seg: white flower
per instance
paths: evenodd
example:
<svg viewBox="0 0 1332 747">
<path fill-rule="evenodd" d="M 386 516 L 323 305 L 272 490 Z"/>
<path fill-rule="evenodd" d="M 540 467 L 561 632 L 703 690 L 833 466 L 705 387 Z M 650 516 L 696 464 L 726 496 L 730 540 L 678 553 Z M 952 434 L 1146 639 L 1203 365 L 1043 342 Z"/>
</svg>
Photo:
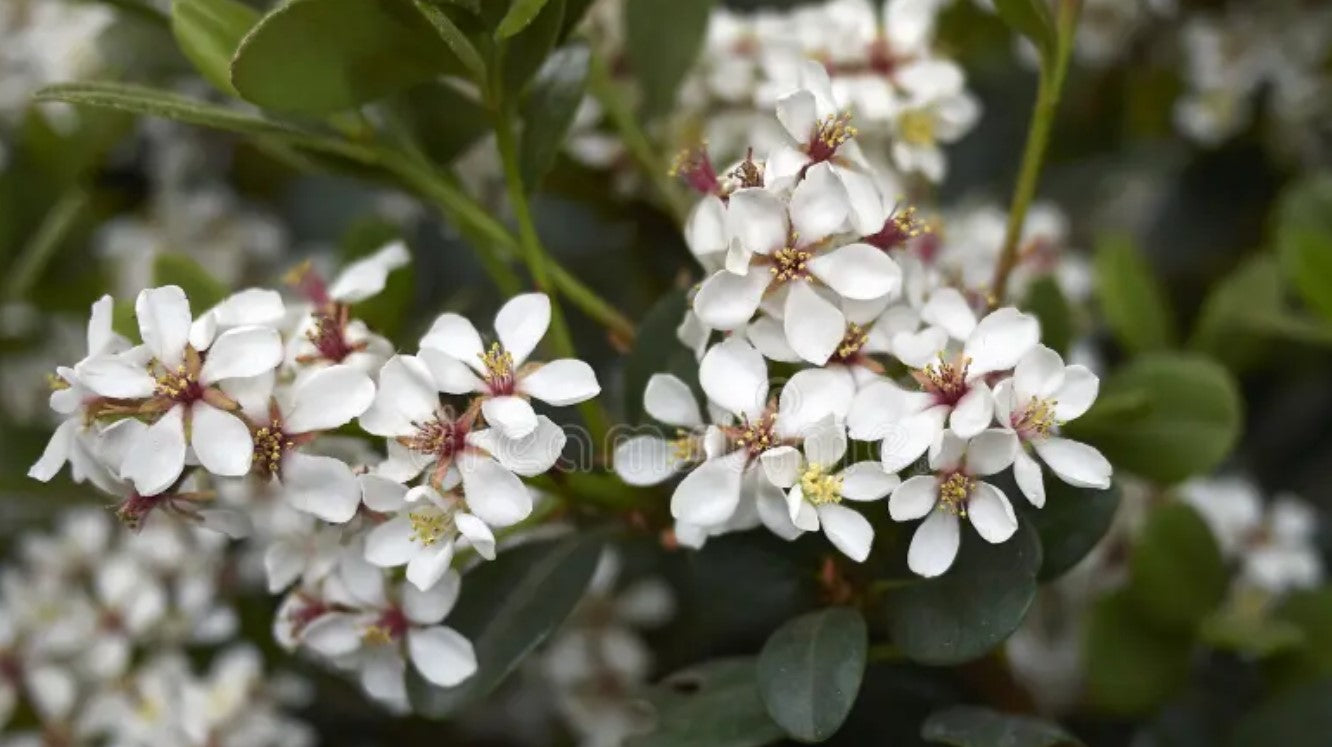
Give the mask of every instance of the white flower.
<svg viewBox="0 0 1332 747">
<path fill-rule="evenodd" d="M 847 422 L 851 437 L 860 440 L 882 440 L 881 455 L 886 472 L 899 472 L 935 445 L 946 427 L 963 440 L 984 432 L 994 418 L 993 396 L 985 380 L 989 375 L 1010 369 L 1039 341 L 1039 324 L 1035 318 L 1008 307 L 996 310 L 978 322 L 965 301 L 955 290 L 946 288 L 936 292 L 921 314 L 925 319 L 939 325 L 915 334 L 897 334 L 893 344 L 895 355 L 914 370 L 912 374 L 920 386 L 920 392 L 907 391 L 888 379 L 871 384 L 858 391 Z M 949 337 L 966 340 L 959 352 L 947 354 Z"/>
<path fill-rule="evenodd" d="M 488 560 L 495 557 L 495 535 L 484 521 L 467 511 L 467 505 L 456 484 L 444 483 L 442 493 L 429 486 L 406 487 L 375 475 L 364 475 L 360 477 L 364 501 L 368 508 L 389 518 L 371 530 L 365 537 L 365 559 L 378 567 L 389 568 L 406 565 L 406 579 L 422 591 L 428 590 L 446 574 L 455 555 L 455 543 L 461 541 Z"/>
<path fill-rule="evenodd" d="M 74 368 L 81 383 L 103 398 L 147 400 L 143 411 L 158 415 L 128 449 L 119 475 L 132 483 L 140 494 L 151 495 L 169 488 L 182 473 L 188 445 L 204 469 L 221 476 L 241 476 L 250 470 L 253 445 L 247 425 L 231 411 L 236 405 L 215 386 L 228 379 L 252 377 L 274 370 L 281 360 L 282 348 L 278 332 L 267 326 L 243 326 L 221 333 L 201 350 L 190 343 L 192 319 L 188 300 L 180 287 L 170 286 L 142 291 L 135 303 L 143 345 L 118 355 L 100 355 L 84 361 Z"/>
<path fill-rule="evenodd" d="M 951 61 L 930 59 L 910 63 L 895 74 L 903 93 L 892 102 L 894 107 L 892 156 L 896 166 L 904 172 L 919 172 L 933 182 L 942 181 L 946 171 L 946 161 L 940 145 L 953 142 L 971 129 L 979 119 L 980 109 L 977 100 L 965 91 L 963 74 L 960 67 Z"/>
<path fill-rule="evenodd" d="M 648 486 L 663 482 L 705 456 L 704 437 L 709 431 L 704 422 L 703 416 L 691 390 L 687 384 L 674 375 L 658 373 L 650 378 L 644 392 L 643 400 L 645 411 L 657 421 L 677 428 L 677 437 L 670 440 L 654 434 L 634 436 L 616 445 L 613 460 L 614 471 L 629 485 Z"/>
<path fill-rule="evenodd" d="M 1012 378 L 999 383 L 994 390 L 996 414 L 1000 426 L 1014 431 L 1024 446 L 1030 445 L 1062 481 L 1078 487 L 1104 489 L 1110 486 L 1112 466 L 1094 447 L 1055 435 L 1059 426 L 1084 414 L 1096 398 L 1100 381 L 1091 371 L 1080 365 L 1065 366 L 1058 353 L 1043 345 L 1037 345 L 1018 362 Z M 1041 466 L 1023 449 L 1018 450 L 1014 467 L 1014 475 L 1020 489 L 1034 506 L 1042 507 L 1046 499 Z"/>
<path fill-rule="evenodd" d="M 510 439 L 526 438 L 537 430 L 538 419 L 527 399 L 533 398 L 555 406 L 572 405 L 595 397 L 600 391 L 594 372 L 585 362 L 575 359 L 563 359 L 545 363 L 523 364 L 550 327 L 550 299 L 540 292 L 518 296 L 507 302 L 497 314 L 494 325 L 498 339 L 487 351 L 472 322 L 456 314 L 441 314 L 421 341 L 419 357 L 431 370 L 441 391 L 451 394 L 477 393 L 483 396 L 481 411 L 487 421 Z"/>
<path fill-rule="evenodd" d="M 802 531 L 822 531 L 837 548 L 854 561 L 863 562 L 868 555 L 874 536 L 873 528 L 862 514 L 841 504 L 841 500 L 870 501 L 882 499 L 900 483 L 897 476 L 884 472 L 876 462 L 856 462 L 840 472 L 833 472 L 845 455 L 847 445 L 844 426 L 829 419 L 816 426 L 804 439 L 803 454 L 792 446 L 781 446 L 764 452 L 760 459 L 768 480 L 787 491 L 787 506 L 792 523 Z"/>
<path fill-rule="evenodd" d="M 967 442 L 950 433 L 945 433 L 938 449 L 931 454 L 930 465 L 935 474 L 910 477 L 894 490 L 889 500 L 890 517 L 899 522 L 923 518 L 912 539 L 908 552 L 908 565 L 914 573 L 928 577 L 940 576 L 952 565 L 960 544 L 959 517 L 968 517 L 979 535 L 989 543 L 1001 543 L 1009 539 L 1017 529 L 1017 518 L 1007 496 L 999 489 L 977 478 L 994 474 L 1011 465 L 1019 445 L 1014 432 L 991 428 Z"/>
</svg>

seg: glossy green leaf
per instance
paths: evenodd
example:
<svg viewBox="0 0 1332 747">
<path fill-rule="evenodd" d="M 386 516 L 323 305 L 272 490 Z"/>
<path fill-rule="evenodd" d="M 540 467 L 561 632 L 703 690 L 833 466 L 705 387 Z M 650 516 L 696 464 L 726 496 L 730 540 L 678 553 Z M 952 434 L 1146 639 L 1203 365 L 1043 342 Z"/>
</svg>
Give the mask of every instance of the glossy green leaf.
<svg viewBox="0 0 1332 747">
<path fill-rule="evenodd" d="M 657 301 L 640 322 L 633 348 L 625 365 L 625 413 L 630 424 L 641 424 L 644 420 L 643 393 L 651 376 L 657 373 L 673 373 L 692 386 L 697 385 L 697 365 L 691 351 L 678 340 L 676 330 L 688 309 L 686 291 L 678 290 L 665 295 Z"/>
<path fill-rule="evenodd" d="M 1088 693 L 1091 704 L 1095 709 L 1117 715 L 1136 715 L 1153 711 L 1179 690 L 1188 679 L 1193 641 L 1189 636 L 1163 631 L 1144 620 L 1131 600 L 1121 591 L 1100 598 L 1093 606 L 1086 632 L 1085 658 Z"/>
<path fill-rule="evenodd" d="M 460 63 L 423 15 L 407 0 L 289 0 L 266 15 L 244 39 L 231 64 L 231 81 L 244 99 L 273 111 L 325 114 L 351 108 L 462 67 Z"/>
<path fill-rule="evenodd" d="M 626 743 L 629 747 L 757 747 L 774 742 L 784 736 L 781 728 L 769 718 L 756 686 L 756 667 L 754 658 L 736 658 L 711 661 L 670 675 L 648 693 L 647 700 L 654 712 L 653 727 L 649 733 L 629 739 Z"/>
<path fill-rule="evenodd" d="M 1096 404 L 1085 415 L 1064 425 L 1064 434 L 1097 447 L 1118 468 L 1169 484 L 1214 469 L 1229 453 L 1239 438 L 1243 422 L 1243 403 L 1233 375 L 1210 358 L 1192 354 L 1164 353 L 1142 356 L 1104 379 Z"/>
<path fill-rule="evenodd" d="M 1074 311 L 1054 277 L 1047 275 L 1036 280 L 1031 284 L 1023 304 L 1024 309 L 1035 315 L 1040 323 L 1042 343 L 1066 356 L 1074 334 Z"/>
<path fill-rule="evenodd" d="M 1332 320 L 1332 176 L 1320 175 L 1295 184 L 1284 193 L 1279 203 L 1276 230 L 1276 242 L 1282 266 L 1288 279 L 1309 307 L 1326 319 Z"/>
<path fill-rule="evenodd" d="M 483 84 L 486 79 L 486 66 L 480 53 L 462 29 L 442 10 L 427 0 L 412 0 L 417 9 L 431 25 L 442 40 L 454 54 L 463 66 L 471 75 L 474 82 Z"/>
<path fill-rule="evenodd" d="M 179 47 L 203 77 L 219 90 L 233 96 L 239 96 L 230 80 L 230 63 L 242 39 L 259 20 L 260 14 L 251 7 L 236 0 L 171 0 L 171 28 Z"/>
<path fill-rule="evenodd" d="M 1073 487 L 1061 481 L 1047 469 L 1045 473 L 1046 503 L 1039 510 L 1025 503 L 1016 492 L 1010 493 L 1019 504 L 1024 520 L 1031 522 L 1040 536 L 1044 559 L 1038 576 L 1039 581 L 1049 581 L 1060 577 L 1080 561 L 1099 543 L 1111 526 L 1120 503 L 1122 491 L 1116 483 L 1106 490 Z"/>
<path fill-rule="evenodd" d="M 921 728 L 921 737 L 927 741 L 957 747 L 1057 747 L 1082 744 L 1058 725 L 1029 716 L 1004 713 L 977 706 L 959 705 L 935 712 L 928 717 Z"/>
<path fill-rule="evenodd" d="M 194 259 L 186 254 L 174 252 L 160 253 L 153 260 L 153 285 L 177 285 L 186 293 L 192 312 L 197 316 L 221 301 L 230 293 L 227 286 L 213 277 Z"/>
<path fill-rule="evenodd" d="M 417 714 L 438 718 L 448 716 L 488 695 L 539 645 L 564 621 L 581 599 L 597 565 L 603 542 L 599 533 L 582 532 L 557 541 L 536 542 L 511 549 L 470 572 L 457 605 L 448 623 L 473 642 L 478 662 L 478 672 L 459 686 L 444 688 L 433 686 L 414 673 L 408 678 L 409 696 Z"/>
<path fill-rule="evenodd" d="M 770 717 L 784 729 L 789 736 L 804 742 L 819 742 L 831 737 L 842 725 L 855 702 L 864 673 L 868 646 L 866 623 L 858 611 L 850 608 L 828 608 L 793 619 L 773 633 L 762 649 L 757 664 L 759 692 Z"/>
<path fill-rule="evenodd" d="M 1229 743 L 1230 747 L 1327 747 L 1332 736 L 1332 678 L 1326 678 L 1281 694 L 1251 711 L 1238 722 Z"/>
<path fill-rule="evenodd" d="M 63 83 L 41 89 L 33 97 L 38 101 L 58 101 L 78 105 L 112 109 L 136 114 L 156 116 L 210 128 L 256 136 L 298 136 L 303 134 L 301 129 L 254 114 L 181 96 L 170 92 L 131 84 L 92 81 L 79 83 Z"/>
<path fill-rule="evenodd" d="M 964 521 L 959 556 L 952 567 L 940 577 L 912 582 L 891 590 L 886 596 L 892 642 L 908 657 L 918 662 L 935 665 L 959 664 L 981 656 L 1003 642 L 1021 623 L 1035 595 L 1042 556 L 1040 541 L 1035 529 L 1028 523 L 1020 521 L 1018 531 L 1006 542 L 992 545 L 984 541 Z"/>
<path fill-rule="evenodd" d="M 519 150 L 519 162 L 524 184 L 529 191 L 535 191 L 556 160 L 585 91 L 589 67 L 590 51 L 585 44 L 577 43 L 562 48 L 550 56 L 535 77 L 520 110 L 524 123 Z"/>
<path fill-rule="evenodd" d="M 1213 356 L 1238 371 L 1259 360 L 1266 347 L 1263 337 L 1251 322 L 1260 315 L 1270 316 L 1276 314 L 1282 306 L 1282 283 L 1277 262 L 1273 257 L 1266 255 L 1252 258 L 1215 283 L 1205 298 L 1190 341 L 1190 348 Z"/>
<path fill-rule="evenodd" d="M 1097 298 L 1106 322 L 1124 348 L 1135 353 L 1168 349 L 1175 345 L 1178 337 L 1174 316 L 1164 288 L 1149 264 L 1130 238 L 1119 236 L 1105 236 L 1098 242 L 1094 258 L 1095 286 Z"/>
<path fill-rule="evenodd" d="M 535 18 L 520 32 L 500 43 L 500 53 L 503 59 L 502 68 L 504 90 L 514 101 L 518 98 L 560 40 L 563 24 L 565 0 L 547 0 Z"/>
<path fill-rule="evenodd" d="M 546 4 L 548 0 L 512 0 L 508 10 L 495 31 L 495 39 L 500 40 L 510 38 L 525 29 L 541 11 Z"/>
<path fill-rule="evenodd" d="M 1170 503 L 1154 508 L 1132 548 L 1128 593 L 1144 618 L 1160 626 L 1185 632 L 1193 631 L 1206 616 L 1216 610 L 1224 598 L 1229 582 L 1229 576 L 1218 546 L 1208 526 L 1193 508 L 1183 503 Z"/>
<path fill-rule="evenodd" d="M 624 7 L 625 19 L 626 50 L 630 67 L 642 89 L 644 114 L 650 118 L 664 114 L 672 109 L 678 87 L 695 61 L 703 41 L 714 0 L 627 0 Z"/>
</svg>

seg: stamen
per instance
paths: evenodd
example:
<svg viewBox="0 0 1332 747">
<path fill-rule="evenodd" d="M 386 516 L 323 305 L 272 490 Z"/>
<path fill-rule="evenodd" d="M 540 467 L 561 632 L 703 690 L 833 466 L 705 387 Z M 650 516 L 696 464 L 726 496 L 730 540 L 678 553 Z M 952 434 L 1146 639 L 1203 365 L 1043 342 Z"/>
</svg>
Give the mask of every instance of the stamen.
<svg viewBox="0 0 1332 747">
<path fill-rule="evenodd" d="M 737 447 L 747 449 L 751 456 L 756 456 L 770 448 L 777 445 L 779 441 L 774 432 L 776 412 L 766 412 L 752 423 L 746 419 L 738 427 L 738 432 L 733 435 Z"/>
<path fill-rule="evenodd" d="M 902 113 L 898 120 L 898 130 L 900 139 L 905 143 L 916 146 L 930 146 L 936 142 L 936 119 L 933 112 L 927 109 L 914 109 Z"/>
<path fill-rule="evenodd" d="M 924 390 L 935 395 L 940 404 L 954 405 L 968 392 L 967 373 L 971 360 L 968 356 L 954 362 L 947 361 L 941 351 L 938 364 L 929 364 L 925 368 L 912 373 L 913 377 L 920 383 Z"/>
<path fill-rule="evenodd" d="M 702 450 L 698 438 L 688 431 L 680 430 L 676 438 L 669 442 L 672 456 L 674 460 L 685 463 L 694 461 L 702 457 Z"/>
<path fill-rule="evenodd" d="M 426 547 L 430 547 L 446 537 L 451 531 L 453 527 L 452 517 L 435 509 L 429 508 L 410 512 L 408 516 L 412 531 L 409 539 L 419 542 Z"/>
<path fill-rule="evenodd" d="M 331 309 L 318 311 L 313 314 L 313 326 L 306 331 L 305 335 L 318 352 L 318 357 L 334 363 L 340 363 L 351 354 L 365 348 L 365 343 L 351 344 L 346 337 L 346 306 L 334 305 Z"/>
<path fill-rule="evenodd" d="M 680 179 L 700 194 L 720 194 L 722 190 L 715 171 L 706 149 L 706 142 L 702 142 L 692 147 L 684 149 L 677 154 L 669 170 L 669 175 Z"/>
<path fill-rule="evenodd" d="M 185 364 L 181 364 L 175 370 L 167 370 L 156 375 L 156 394 L 183 403 L 188 403 L 200 399 L 203 395 L 203 388 L 199 383 L 195 374 L 191 372 Z"/>
<path fill-rule="evenodd" d="M 500 343 L 494 342 L 487 352 L 477 353 L 486 371 L 485 378 L 491 394 L 500 396 L 512 394 L 514 385 L 514 364 L 512 355 L 502 347 Z"/>
<path fill-rule="evenodd" d="M 1025 408 L 1011 417 L 1011 425 L 1024 439 L 1045 438 L 1058 423 L 1055 418 L 1055 408 L 1057 404 L 1056 400 L 1032 398 Z"/>
<path fill-rule="evenodd" d="M 815 505 L 840 502 L 842 498 L 842 492 L 843 481 L 841 477 L 825 473 L 823 467 L 819 465 L 809 465 L 802 474 L 800 479 L 801 489 L 806 500 Z"/>
<path fill-rule="evenodd" d="M 868 341 L 868 333 L 863 327 L 854 323 L 849 323 L 843 338 L 834 354 L 833 359 L 840 362 L 846 362 L 855 357 Z"/>
<path fill-rule="evenodd" d="M 886 251 L 903 246 L 909 241 L 929 232 L 933 229 L 918 217 L 914 206 L 908 206 L 904 209 L 899 211 L 895 209 L 891 215 L 886 219 L 881 229 L 876 233 L 863 237 L 863 241 Z"/>
<path fill-rule="evenodd" d="M 772 258 L 772 265 L 769 269 L 777 283 L 807 277 L 807 265 L 812 257 L 812 252 L 788 246 L 773 253 Z M 797 235 L 792 233 L 792 244 L 797 239 Z"/>
<path fill-rule="evenodd" d="M 736 188 L 752 188 L 764 186 L 764 177 L 763 168 L 753 159 L 753 147 L 747 150 L 746 158 L 726 175 L 737 182 Z"/>
<path fill-rule="evenodd" d="M 940 510 L 946 510 L 960 517 L 966 517 L 969 498 L 976 485 L 976 481 L 961 473 L 953 473 L 940 484 L 938 491 L 938 506 Z"/>
<path fill-rule="evenodd" d="M 858 134 L 858 129 L 851 125 L 852 114 L 848 111 L 844 111 L 837 114 L 828 116 L 818 122 L 810 141 L 807 146 L 807 153 L 812 161 L 817 162 L 827 161 L 833 158 L 840 146 Z"/>
<path fill-rule="evenodd" d="M 294 444 L 282 430 L 280 421 L 273 421 L 270 425 L 259 428 L 254 432 L 253 437 L 254 446 L 252 464 L 252 470 L 261 475 L 271 477 L 278 474 L 281 470 L 282 458 L 285 451 L 293 448 Z"/>
<path fill-rule="evenodd" d="M 437 416 L 426 423 L 417 424 L 417 432 L 411 436 L 400 438 L 399 443 L 416 452 L 442 458 L 446 458 L 461 450 L 465 443 L 467 428 L 445 416 Z"/>
</svg>

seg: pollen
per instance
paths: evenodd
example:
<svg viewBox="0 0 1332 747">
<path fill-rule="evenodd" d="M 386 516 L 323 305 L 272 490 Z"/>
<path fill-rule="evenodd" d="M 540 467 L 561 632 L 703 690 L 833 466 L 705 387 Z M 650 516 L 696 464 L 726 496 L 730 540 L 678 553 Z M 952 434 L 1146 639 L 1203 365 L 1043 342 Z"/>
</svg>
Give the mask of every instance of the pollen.
<svg viewBox="0 0 1332 747">
<path fill-rule="evenodd" d="M 262 475 L 273 476 L 280 472 L 283 453 L 294 446 L 283 431 L 280 422 L 275 421 L 269 425 L 259 428 L 253 434 L 254 447 L 252 465 L 255 472 Z"/>
<path fill-rule="evenodd" d="M 399 443 L 415 452 L 440 457 L 449 457 L 463 445 L 466 433 L 464 428 L 460 428 L 451 420 L 437 416 L 426 422 L 416 424 L 417 430 L 413 435 L 399 438 Z"/>
<path fill-rule="evenodd" d="M 669 171 L 670 177 L 679 178 L 695 190 L 702 194 L 719 194 L 721 189 L 717 176 L 706 149 L 706 142 L 702 142 L 694 146 L 683 149 L 675 156 Z"/>
<path fill-rule="evenodd" d="M 816 162 L 829 160 L 833 157 L 840 146 L 857 135 L 859 130 L 851 124 L 852 114 L 848 111 L 844 111 L 837 114 L 827 116 L 818 122 L 808 147 L 808 155 Z"/>
<path fill-rule="evenodd" d="M 864 237 L 865 242 L 884 250 L 900 247 L 909 241 L 932 231 L 932 227 L 918 216 L 916 208 L 912 206 L 908 206 L 900 210 L 895 209 L 891 215 L 886 219 L 882 227 L 878 232 Z"/>
<path fill-rule="evenodd" d="M 60 391 L 71 388 L 69 382 L 57 375 L 49 372 L 46 377 L 48 385 L 51 391 Z"/>
<path fill-rule="evenodd" d="M 950 363 L 940 352 L 938 363 L 928 365 L 923 369 L 916 371 L 913 375 L 926 391 L 933 393 L 944 403 L 955 404 L 968 390 L 967 373 L 971 358 L 965 357 Z"/>
<path fill-rule="evenodd" d="M 393 642 L 393 633 L 387 626 L 374 624 L 367 627 L 362 634 L 362 639 L 364 643 L 371 645 L 387 645 Z"/>
<path fill-rule="evenodd" d="M 954 473 L 940 484 L 938 490 L 938 507 L 942 510 L 946 510 L 958 516 L 967 517 L 967 506 L 971 493 L 976 485 L 976 481 L 961 473 Z"/>
<path fill-rule="evenodd" d="M 840 476 L 827 474 L 821 465 L 809 465 L 801 475 L 800 482 L 802 492 L 806 500 L 815 505 L 841 502 L 843 481 Z"/>
<path fill-rule="evenodd" d="M 739 432 L 735 437 L 735 442 L 738 447 L 747 449 L 752 456 L 756 456 L 766 450 L 778 444 L 778 440 L 773 431 L 775 424 L 776 417 L 775 413 L 766 413 L 757 420 L 752 422 L 746 420 L 739 428 Z"/>
<path fill-rule="evenodd" d="M 752 188 L 764 186 L 764 178 L 763 167 L 753 159 L 753 149 L 749 148 L 744 160 L 726 175 L 738 184 L 738 188 Z"/>
<path fill-rule="evenodd" d="M 411 512 L 408 515 L 412 531 L 410 539 L 419 542 L 427 548 L 445 538 L 452 526 L 452 522 L 449 516 L 434 510 L 425 509 Z"/>
<path fill-rule="evenodd" d="M 898 120 L 898 127 L 900 139 L 905 143 L 916 146 L 930 146 L 936 142 L 936 120 L 933 113 L 924 109 L 915 109 L 903 113 Z"/>
<path fill-rule="evenodd" d="M 807 277 L 807 265 L 812 256 L 811 252 L 789 246 L 775 252 L 772 256 L 773 265 L 769 268 L 777 283 Z"/>
<path fill-rule="evenodd" d="M 514 362 L 511 353 L 504 349 L 500 343 L 496 342 L 491 345 L 489 350 L 477 354 L 486 372 L 485 379 L 492 394 L 503 395 L 512 393 L 514 382 Z"/>
<path fill-rule="evenodd" d="M 202 389 L 195 376 L 191 373 L 186 365 L 182 364 L 171 370 L 166 370 L 156 375 L 156 394 L 174 400 L 183 402 L 192 401 L 199 398 L 202 394 Z"/>
<path fill-rule="evenodd" d="M 851 322 L 847 327 L 845 334 L 834 355 L 837 360 L 846 361 L 856 356 L 868 341 L 868 332 L 860 325 Z"/>
<path fill-rule="evenodd" d="M 1057 424 L 1055 417 L 1055 408 L 1057 404 L 1056 400 L 1032 398 L 1023 410 L 1013 415 L 1011 422 L 1013 428 L 1025 438 L 1045 438 Z"/>
<path fill-rule="evenodd" d="M 676 438 L 669 442 L 672 458 L 679 462 L 690 462 L 694 461 L 702 456 L 699 442 L 695 436 L 685 431 L 680 431 Z"/>
</svg>

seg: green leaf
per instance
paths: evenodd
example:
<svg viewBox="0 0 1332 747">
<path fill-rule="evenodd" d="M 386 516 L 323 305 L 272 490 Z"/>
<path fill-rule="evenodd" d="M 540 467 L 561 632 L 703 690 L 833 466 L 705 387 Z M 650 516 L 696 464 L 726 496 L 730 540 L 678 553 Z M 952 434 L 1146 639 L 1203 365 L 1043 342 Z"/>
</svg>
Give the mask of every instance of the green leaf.
<svg viewBox="0 0 1332 747">
<path fill-rule="evenodd" d="M 1274 673 L 1282 683 L 1304 683 L 1318 678 L 1332 676 L 1332 588 L 1293 591 L 1289 593 L 1276 610 L 1275 615 L 1279 620 L 1292 624 L 1303 633 L 1305 645 L 1295 651 L 1287 652 L 1276 659 Z"/>
<path fill-rule="evenodd" d="M 182 253 L 169 252 L 156 255 L 153 266 L 154 285 L 175 285 L 182 288 L 189 300 L 190 307 L 196 316 L 220 302 L 229 295 L 229 287 L 212 277 L 194 258 Z"/>
<path fill-rule="evenodd" d="M 658 300 L 640 322 L 633 347 L 625 365 L 625 411 L 628 423 L 636 425 L 644 421 L 643 393 L 651 376 L 657 373 L 670 373 L 679 377 L 697 390 L 697 365 L 691 351 L 677 339 L 676 330 L 688 307 L 686 290 L 678 290 L 665 295 Z"/>
<path fill-rule="evenodd" d="M 1030 286 L 1023 306 L 1037 317 L 1040 323 L 1042 343 L 1057 351 L 1062 355 L 1066 355 L 1074 335 L 1073 310 L 1054 277 L 1048 275 L 1037 279 Z"/>
<path fill-rule="evenodd" d="M 927 741 L 959 747 L 1057 747 L 1063 745 L 1081 745 L 1079 741 L 1067 733 L 1062 727 L 1033 717 L 1004 713 L 977 706 L 959 705 L 932 713 L 921 726 L 921 737 Z"/>
<path fill-rule="evenodd" d="M 803 742 L 819 742 L 831 737 L 843 724 L 855 701 L 865 669 L 868 641 L 865 621 L 858 611 L 848 608 L 828 608 L 793 619 L 774 632 L 762 649 L 757 664 L 759 692 L 770 717 L 792 737 Z"/>
<path fill-rule="evenodd" d="M 495 32 L 496 40 L 508 39 L 528 27 L 546 4 L 548 0 L 513 0 L 507 12 L 501 21 Z"/>
<path fill-rule="evenodd" d="M 756 667 L 754 658 L 735 658 L 711 661 L 671 675 L 649 692 L 646 697 L 656 714 L 654 729 L 649 733 L 629 739 L 626 744 L 630 747 L 759 747 L 781 739 L 784 731 L 768 717 L 756 685 Z"/>
<path fill-rule="evenodd" d="M 1043 508 L 1037 509 L 1017 498 L 1025 520 L 1033 525 L 1040 537 L 1044 558 L 1037 578 L 1041 581 L 1050 581 L 1060 577 L 1085 557 L 1103 538 L 1111 525 L 1121 500 L 1122 491 L 1117 483 L 1104 490 L 1073 487 L 1046 471 L 1046 502 Z M 1015 491 L 1009 496 L 1018 496 Z"/>
<path fill-rule="evenodd" d="M 1209 358 L 1192 354 L 1162 353 L 1143 356 L 1112 374 L 1103 384 L 1098 401 L 1083 417 L 1063 425 L 1064 434 L 1097 447 L 1117 467 L 1166 484 L 1214 469 L 1228 454 L 1240 436 L 1243 418 L 1243 403 L 1236 383 L 1228 371 Z M 1132 409 L 1122 406 L 1132 401 Z"/>
<path fill-rule="evenodd" d="M 1269 747 L 1276 745 L 1283 747 L 1327 747 L 1332 730 L 1332 679 L 1323 679 L 1283 694 L 1261 705 L 1243 717 L 1237 724 L 1229 747 Z"/>
<path fill-rule="evenodd" d="M 499 52 L 503 57 L 502 71 L 504 91 L 515 101 L 558 43 L 563 26 L 565 0 L 547 0 L 536 17 L 520 33 L 501 42 Z"/>
<path fill-rule="evenodd" d="M 626 51 L 630 67 L 642 88 L 644 115 L 649 118 L 667 113 L 673 108 L 677 89 L 690 68 L 694 65 L 703 41 L 714 0 L 627 0 L 624 8 L 625 18 Z"/>
<path fill-rule="evenodd" d="M 1043 65 L 1047 64 L 1054 53 L 1056 44 L 1056 28 L 1047 0 L 994 0 L 995 10 L 1003 21 L 1011 28 L 1033 42 L 1041 54 Z"/>
<path fill-rule="evenodd" d="M 1271 615 L 1264 608 L 1251 608 L 1232 603 L 1206 617 L 1202 622 L 1199 632 L 1201 640 L 1208 645 L 1221 650 L 1233 651 L 1250 659 L 1266 658 L 1302 647 L 1306 642 L 1306 636 L 1299 626 Z"/>
<path fill-rule="evenodd" d="M 1143 620 L 1123 590 L 1098 599 L 1091 611 L 1085 648 L 1087 683 L 1090 702 L 1099 709 L 1117 715 L 1132 715 L 1150 713 L 1178 691 L 1187 681 L 1190 669 L 1192 642 L 1189 636 L 1162 631 Z"/>
<path fill-rule="evenodd" d="M 1106 322 L 1125 349 L 1138 353 L 1171 348 L 1176 344 L 1177 332 L 1174 317 L 1164 288 L 1131 239 L 1121 236 L 1105 236 L 1098 242 L 1094 258 L 1097 297 Z"/>
<path fill-rule="evenodd" d="M 1280 199 L 1276 229 L 1276 242 L 1282 266 L 1287 277 L 1309 307 L 1326 319 L 1332 319 L 1332 176 L 1320 175 L 1300 182 L 1287 189 Z"/>
<path fill-rule="evenodd" d="M 967 526 L 960 527 L 963 535 L 958 558 L 950 569 L 938 578 L 916 581 L 891 590 L 886 596 L 892 640 L 907 657 L 924 664 L 949 665 L 965 662 L 981 656 L 1004 641 L 1021 623 L 1035 595 L 1042 553 L 1038 534 L 1029 523 L 1022 522 L 1014 536 L 1004 543 L 992 545 L 982 540 Z"/>
<path fill-rule="evenodd" d="M 582 598 L 600 557 L 602 542 L 600 533 L 582 532 L 558 541 L 535 542 L 508 550 L 495 561 L 484 563 L 469 573 L 457 606 L 449 618 L 449 624 L 473 642 L 478 662 L 478 672 L 459 686 L 442 688 L 431 685 L 415 673 L 408 680 L 409 696 L 417 714 L 438 718 L 450 715 L 491 693 L 523 660 L 563 622 Z"/>
<path fill-rule="evenodd" d="M 1229 581 L 1228 573 L 1216 541 L 1207 525 L 1193 508 L 1183 503 L 1170 503 L 1154 508 L 1133 546 L 1130 564 L 1129 596 L 1138 607 L 1142 617 L 1162 627 L 1192 633 L 1206 616 L 1218 608 L 1225 596 Z"/>
<path fill-rule="evenodd" d="M 589 67 L 590 51 L 585 44 L 577 43 L 565 47 L 552 54 L 538 72 L 521 108 L 524 125 L 519 150 L 519 160 L 524 186 L 534 192 L 553 165 L 584 95 Z"/>
<path fill-rule="evenodd" d="M 181 50 L 203 77 L 219 90 L 233 96 L 239 96 L 230 79 L 230 63 L 242 39 L 259 20 L 260 14 L 249 6 L 235 0 L 171 0 L 171 29 Z"/>
<path fill-rule="evenodd" d="M 59 101 L 77 105 L 112 109 L 137 114 L 161 117 L 200 126 L 248 135 L 290 137 L 308 134 L 299 128 L 242 111 L 181 96 L 161 90 L 129 84 L 93 81 L 89 82 L 56 84 L 39 90 L 33 97 L 38 101 Z"/>
<path fill-rule="evenodd" d="M 1276 315 L 1283 304 L 1280 270 L 1274 258 L 1265 255 L 1252 258 L 1214 284 L 1204 301 L 1189 344 L 1192 349 L 1211 355 L 1236 370 L 1241 370 L 1259 359 L 1266 347 L 1262 338 L 1251 324 L 1256 315 Z"/>
<path fill-rule="evenodd" d="M 436 32 L 470 74 L 474 82 L 483 85 L 487 76 L 486 66 L 479 52 L 467 36 L 447 14 L 427 0 L 412 0 L 418 10 L 434 28 Z"/>
<path fill-rule="evenodd" d="M 243 40 L 231 64 L 231 82 L 246 100 L 273 111 L 323 114 L 345 110 L 462 67 L 460 63 L 426 19 L 406 0 L 289 0 L 266 15 Z"/>
<path fill-rule="evenodd" d="M 408 321 L 416 289 L 414 269 L 417 265 L 413 262 L 390 273 L 383 291 L 352 306 L 352 314 L 363 321 L 371 329 L 398 343 Z M 379 250 L 392 241 L 400 239 L 401 229 L 390 221 L 379 218 L 366 218 L 353 223 L 341 238 L 339 255 L 343 266 Z"/>
</svg>

